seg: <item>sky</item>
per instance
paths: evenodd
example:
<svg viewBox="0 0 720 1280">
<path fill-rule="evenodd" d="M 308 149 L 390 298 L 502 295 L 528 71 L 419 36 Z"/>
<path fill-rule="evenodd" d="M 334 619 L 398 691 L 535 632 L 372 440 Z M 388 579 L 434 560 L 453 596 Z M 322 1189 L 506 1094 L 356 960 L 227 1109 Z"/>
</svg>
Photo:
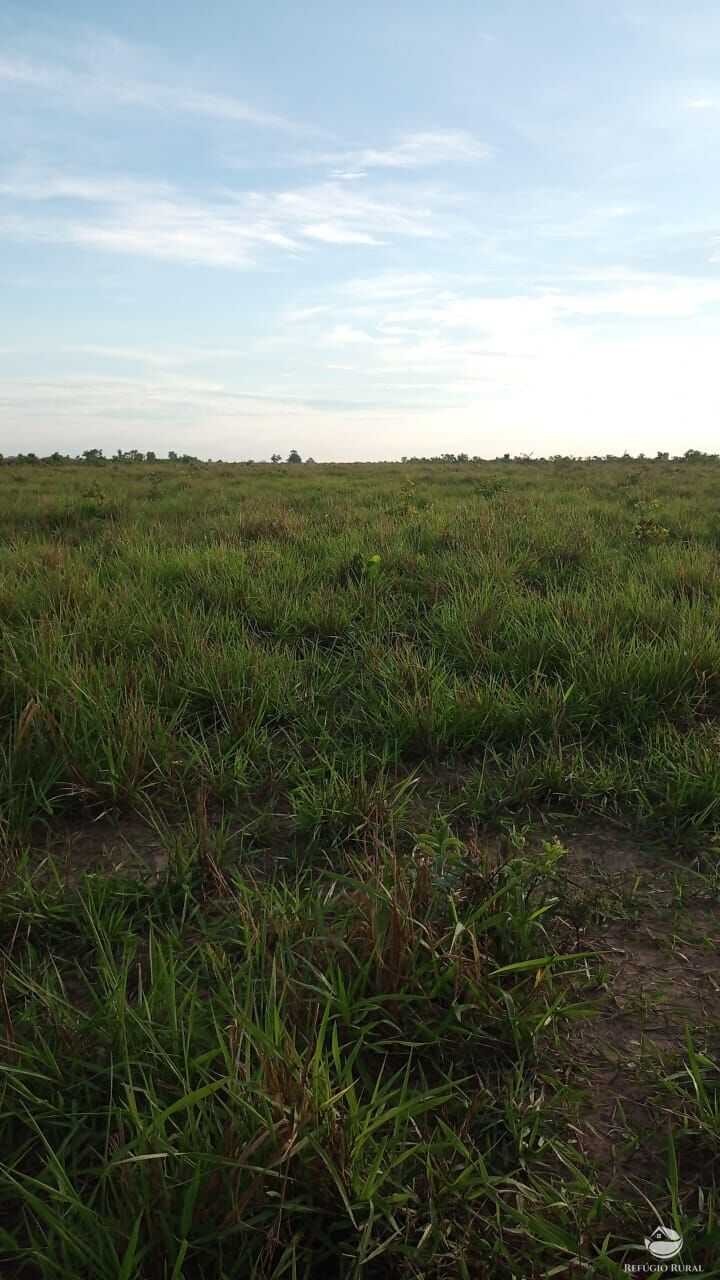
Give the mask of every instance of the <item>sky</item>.
<svg viewBox="0 0 720 1280">
<path fill-rule="evenodd" d="M 715 451 L 720 447 L 720 8 L 716 0 L 334 0 L 208 0 L 62 0 L 4 0 L 0 20 L 0 453 L 148 449 L 227 459 L 262 459 L 295 449 L 318 460 L 375 460 L 463 451 L 471 455 Z"/>
</svg>

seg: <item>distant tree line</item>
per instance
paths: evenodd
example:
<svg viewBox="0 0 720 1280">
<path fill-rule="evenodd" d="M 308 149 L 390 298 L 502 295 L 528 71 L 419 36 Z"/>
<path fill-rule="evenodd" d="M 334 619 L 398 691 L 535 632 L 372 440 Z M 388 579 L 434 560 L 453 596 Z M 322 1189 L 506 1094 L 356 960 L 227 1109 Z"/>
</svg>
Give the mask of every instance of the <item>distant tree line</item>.
<svg viewBox="0 0 720 1280">
<path fill-rule="evenodd" d="M 5 464 L 27 463 L 58 464 L 80 463 L 91 466 L 103 466 L 115 463 L 174 463 L 202 465 L 202 460 L 193 455 L 169 451 L 166 458 L 158 457 L 154 451 L 143 452 L 136 449 L 124 451 L 120 449 L 112 456 L 106 457 L 102 449 L 92 448 L 74 456 L 56 451 L 46 456 L 40 456 L 33 452 L 7 456 L 0 454 L 0 463 Z M 293 464 L 303 463 L 303 459 L 297 450 L 291 450 L 286 461 Z M 207 459 L 207 463 L 215 462 L 226 465 L 255 465 L 255 460 L 246 460 L 238 464 L 226 464 L 223 459 Z M 276 453 L 271 456 L 271 462 L 275 464 L 282 462 L 282 456 Z M 306 457 L 305 464 L 314 464 L 314 458 Z"/>
<path fill-rule="evenodd" d="M 720 454 L 688 449 L 682 454 L 672 455 L 667 451 L 659 451 L 652 458 L 642 452 L 635 456 L 627 452 L 622 454 L 566 455 L 556 454 L 538 457 L 526 453 L 515 455 L 508 453 L 491 458 L 463 453 L 445 453 L 433 456 L 404 456 L 399 460 L 404 464 L 461 464 L 510 463 L 532 465 L 551 463 L 558 465 L 576 463 L 687 462 L 712 462 L 720 460 Z M 119 450 L 113 455 L 106 458 L 102 449 L 92 448 L 74 456 L 56 451 L 44 457 L 31 452 L 8 456 L 0 455 L 0 464 L 35 464 L 54 465 L 80 463 L 89 466 L 104 466 L 120 463 L 182 464 L 200 466 L 204 461 L 193 455 L 169 451 L 166 458 L 158 457 L 154 451 Z M 222 459 L 207 459 L 207 464 L 239 465 L 251 466 L 259 464 L 254 460 L 250 459 L 235 464 L 227 463 Z M 303 460 L 298 451 L 293 449 L 285 460 L 289 464 L 302 464 Z M 272 453 L 270 461 L 274 466 L 284 461 L 279 453 Z M 314 458 L 307 457 L 303 465 L 315 465 Z"/>
<path fill-rule="evenodd" d="M 622 454 L 566 455 L 556 454 L 545 456 L 536 456 L 526 453 L 515 455 L 508 453 L 491 458 L 485 458 L 475 455 L 446 453 L 434 456 L 404 456 L 400 459 L 402 463 L 446 464 L 483 463 L 489 462 L 496 463 L 508 462 L 531 465 L 548 463 L 563 464 L 583 462 L 607 463 L 612 462 L 625 463 L 643 461 L 657 462 L 710 461 L 717 461 L 720 457 L 718 453 L 708 453 L 694 449 L 688 449 L 684 454 L 672 455 L 667 451 L 658 451 L 654 457 L 648 457 L 644 452 L 634 456 L 628 452 Z"/>
</svg>

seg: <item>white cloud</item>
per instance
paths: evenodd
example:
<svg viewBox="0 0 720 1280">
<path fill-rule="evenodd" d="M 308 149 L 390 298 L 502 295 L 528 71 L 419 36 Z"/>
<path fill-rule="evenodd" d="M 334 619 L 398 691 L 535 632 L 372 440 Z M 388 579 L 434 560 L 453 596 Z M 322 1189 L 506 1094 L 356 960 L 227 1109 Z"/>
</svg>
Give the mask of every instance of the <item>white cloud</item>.
<svg viewBox="0 0 720 1280">
<path fill-rule="evenodd" d="M 470 453 L 523 452 L 599 452 L 678 447 L 679 434 L 692 422 L 692 444 L 709 449 L 720 407 L 714 368 L 720 322 L 720 281 L 611 268 L 570 274 L 554 288 L 496 296 L 433 273 L 382 272 L 364 291 L 358 278 L 332 290 L 316 305 L 285 313 L 283 329 L 271 341 L 287 347 L 301 372 L 285 371 L 283 393 L 276 375 L 253 386 L 254 371 L 263 365 L 263 336 L 254 341 L 254 359 L 227 363 L 224 378 L 213 376 L 214 349 L 95 347 L 91 343 L 75 348 L 76 357 L 138 360 L 137 376 L 77 376 L 5 381 L 0 406 L 40 451 L 47 421 L 52 421 L 53 439 L 78 440 L 78 449 L 110 438 L 125 447 L 179 448 L 214 456 L 259 456 L 296 447 L 319 458 L 382 457 L 439 450 L 441 441 Z M 648 330 L 645 319 L 664 321 L 670 329 Z M 688 315 L 697 317 L 692 332 L 686 330 Z M 362 422 L 362 449 L 357 447 L 358 422 Z"/>
<path fill-rule="evenodd" d="M 720 281 L 618 269 L 570 274 L 557 287 L 505 294 L 461 293 L 462 281 L 453 289 L 443 288 L 444 278 L 408 279 L 404 293 L 401 275 L 396 275 L 393 291 L 336 291 L 331 306 L 291 322 L 283 340 L 310 351 L 319 348 L 350 360 L 346 382 L 384 389 L 388 402 L 401 411 L 403 390 L 428 395 L 427 409 L 440 406 L 473 421 L 480 411 L 484 420 L 511 432 L 517 451 L 534 445 L 517 443 L 517 432 L 530 422 L 543 438 L 542 448 L 576 448 L 571 415 L 584 433 L 588 421 L 594 426 L 597 452 L 612 448 L 613 423 L 637 420 L 629 447 L 646 448 L 643 423 L 670 432 L 672 415 L 680 413 L 682 390 L 689 376 L 693 381 L 692 401 L 699 433 L 705 432 L 720 399 L 712 370 L 720 329 Z M 691 317 L 696 318 L 692 337 L 684 331 Z M 654 447 L 665 448 L 672 436 L 664 435 Z M 563 447 L 558 433 L 568 433 Z M 459 440 L 468 440 L 461 425 Z"/>
<path fill-rule="evenodd" d="M 311 396 L 286 397 L 261 390 L 243 394 L 209 380 L 178 377 L 49 379 L 6 383 L 0 395 L 0 411 L 22 431 L 25 446 L 42 453 L 60 447 L 75 452 L 101 443 L 109 454 L 116 448 L 172 448 L 213 457 L 267 457 L 276 449 L 285 454 L 292 446 L 321 459 L 379 458 L 440 451 L 443 447 L 491 456 L 499 452 L 574 453 L 681 450 L 688 445 L 714 449 L 720 394 L 714 374 L 715 343 L 687 338 L 667 341 L 613 342 L 603 349 L 561 343 L 541 361 L 484 377 L 478 371 L 430 380 L 425 369 L 402 387 L 416 397 L 410 405 L 397 397 L 399 378 L 392 376 L 373 384 L 378 401 L 350 406 L 313 405 Z M 10 453 L 17 437 L 0 443 Z"/>
<path fill-rule="evenodd" d="M 79 66 L 40 63 L 20 58 L 0 58 L 0 88 L 26 88 L 61 98 L 63 109 L 87 109 L 91 103 L 95 110 L 121 106 L 136 107 L 172 115 L 192 115 L 294 132 L 318 132 L 278 115 L 267 112 L 230 95 L 203 90 L 186 84 L 165 82 L 154 77 L 149 67 L 144 80 L 122 74 L 104 65 L 105 59 L 94 56 Z M 133 51 L 125 46 L 129 62 Z M 109 42 L 101 42 L 100 54 Z M 121 43 L 114 40 L 113 44 L 116 48 Z"/>
<path fill-rule="evenodd" d="M 387 146 L 360 146 L 339 152 L 303 153 L 297 158 L 302 162 L 341 165 L 332 175 L 348 180 L 364 176 L 365 171 L 372 168 L 408 170 L 440 165 L 472 164 L 486 160 L 494 154 L 494 149 L 466 130 L 429 130 L 400 135 Z"/>
<path fill-rule="evenodd" d="M 364 179 L 367 176 L 364 170 L 349 171 L 342 169 L 335 169 L 330 172 L 329 176 L 331 180 L 356 181 Z"/>
<path fill-rule="evenodd" d="M 381 243 L 377 238 L 366 232 L 351 229 L 327 222 L 306 224 L 302 233 L 309 238 L 330 244 L 356 244 L 375 245 Z"/>
<path fill-rule="evenodd" d="M 354 346 L 358 345 L 383 347 L 388 344 L 381 338 L 370 334 L 349 324 L 337 324 L 324 337 L 324 341 L 330 346 Z"/>
<path fill-rule="evenodd" d="M 116 175 L 86 177 L 24 170 L 0 178 L 0 192 L 18 205 L 0 220 L 0 231 L 13 238 L 69 243 L 102 250 L 212 266 L 245 267 L 255 262 L 260 251 L 271 249 L 298 252 L 312 244 L 372 246 L 397 237 L 437 237 L 449 234 L 452 224 L 442 209 L 402 202 L 382 194 L 330 182 L 277 192 L 223 190 L 201 199 L 165 183 L 147 182 Z M 27 202 L 52 205 L 50 212 L 40 216 L 28 214 Z M 90 215 L 81 206 L 92 206 Z"/>
<path fill-rule="evenodd" d="M 34 170 L 26 167 L 7 173 L 5 177 L 0 179 L 0 194 L 16 199 L 33 201 L 74 200 L 82 202 L 114 204 L 129 204 L 137 200 L 172 198 L 174 190 L 170 183 L 131 178 L 119 175 L 97 176 L 79 176 L 45 170 Z"/>
<path fill-rule="evenodd" d="M 83 220 L 73 216 L 33 217 L 21 216 L 0 218 L 0 233 L 16 239 L 72 244 L 101 251 L 218 267 L 248 267 L 256 261 L 258 252 L 266 247 L 292 249 L 295 243 L 274 228 L 264 226 L 260 220 L 243 222 L 239 214 L 235 218 L 218 210 L 189 202 L 148 200 L 134 204 L 113 207 L 107 212 L 99 212 L 95 220 Z"/>
<path fill-rule="evenodd" d="M 366 148 L 349 153 L 348 160 L 362 167 L 413 168 L 446 163 L 469 163 L 487 159 L 492 153 L 492 149 L 466 131 L 448 131 L 436 130 L 411 134 L 400 138 L 387 149 Z"/>
<path fill-rule="evenodd" d="M 47 88 L 56 88 L 62 73 L 24 61 L 13 61 L 6 58 L 0 58 L 0 84 Z"/>
<path fill-rule="evenodd" d="M 366 276 L 348 279 L 342 286 L 342 292 L 356 299 L 375 300 L 410 296 L 427 291 L 428 287 L 433 285 L 434 279 L 433 275 L 427 271 L 401 272 L 389 270 L 374 276 Z"/>
</svg>

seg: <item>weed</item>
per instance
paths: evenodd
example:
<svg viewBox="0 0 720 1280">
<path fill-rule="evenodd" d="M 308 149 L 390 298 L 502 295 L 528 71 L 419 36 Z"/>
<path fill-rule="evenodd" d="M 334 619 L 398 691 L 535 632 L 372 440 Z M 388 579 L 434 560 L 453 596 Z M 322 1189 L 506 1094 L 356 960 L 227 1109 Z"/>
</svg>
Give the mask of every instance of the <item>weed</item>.
<svg viewBox="0 0 720 1280">
<path fill-rule="evenodd" d="M 149 483 L 148 498 L 153 501 L 157 500 L 160 496 L 162 484 L 165 477 L 162 472 L 150 472 L 148 477 Z"/>
<path fill-rule="evenodd" d="M 495 476 L 490 476 L 483 480 L 476 481 L 473 487 L 473 491 L 478 497 L 489 498 L 493 498 L 507 491 L 509 485 L 506 478 Z"/>
<path fill-rule="evenodd" d="M 658 498 L 641 499 L 634 503 L 635 519 L 633 534 L 637 541 L 644 544 L 661 543 L 667 541 L 669 534 L 669 529 L 661 525 L 657 517 L 657 512 L 661 504 Z"/>
</svg>

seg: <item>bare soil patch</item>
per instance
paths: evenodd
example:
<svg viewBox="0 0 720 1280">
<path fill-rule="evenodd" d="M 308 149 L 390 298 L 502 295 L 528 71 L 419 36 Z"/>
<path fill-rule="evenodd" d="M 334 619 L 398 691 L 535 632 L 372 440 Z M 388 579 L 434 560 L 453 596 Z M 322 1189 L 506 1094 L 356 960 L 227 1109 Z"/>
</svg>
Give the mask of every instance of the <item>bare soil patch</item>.
<svg viewBox="0 0 720 1280">
<path fill-rule="evenodd" d="M 43 883 L 57 878 L 65 888 L 73 888 L 84 875 L 101 875 L 158 880 L 168 866 L 168 844 L 152 825 L 134 817 L 115 820 L 105 816 L 96 820 L 74 823 L 56 824 L 55 829 L 44 841 L 38 841 L 32 852 L 33 876 Z"/>
<path fill-rule="evenodd" d="M 603 968 L 598 1015 L 586 1021 L 572 1039 L 573 1072 L 585 1077 L 585 1098 L 577 1131 L 578 1146 L 595 1166 L 604 1185 L 613 1180 L 620 1195 L 630 1200 L 653 1194 L 666 1155 L 668 1124 L 677 1103 L 660 1085 L 663 1076 L 682 1067 L 689 1033 L 697 1050 L 713 1059 L 720 1051 L 720 924 L 714 870 L 683 854 L 652 851 L 631 842 L 599 834 L 568 841 L 567 869 L 568 919 L 584 949 L 595 951 Z M 693 1196 L 706 1172 L 689 1151 L 679 1175 L 686 1195 Z"/>
</svg>

